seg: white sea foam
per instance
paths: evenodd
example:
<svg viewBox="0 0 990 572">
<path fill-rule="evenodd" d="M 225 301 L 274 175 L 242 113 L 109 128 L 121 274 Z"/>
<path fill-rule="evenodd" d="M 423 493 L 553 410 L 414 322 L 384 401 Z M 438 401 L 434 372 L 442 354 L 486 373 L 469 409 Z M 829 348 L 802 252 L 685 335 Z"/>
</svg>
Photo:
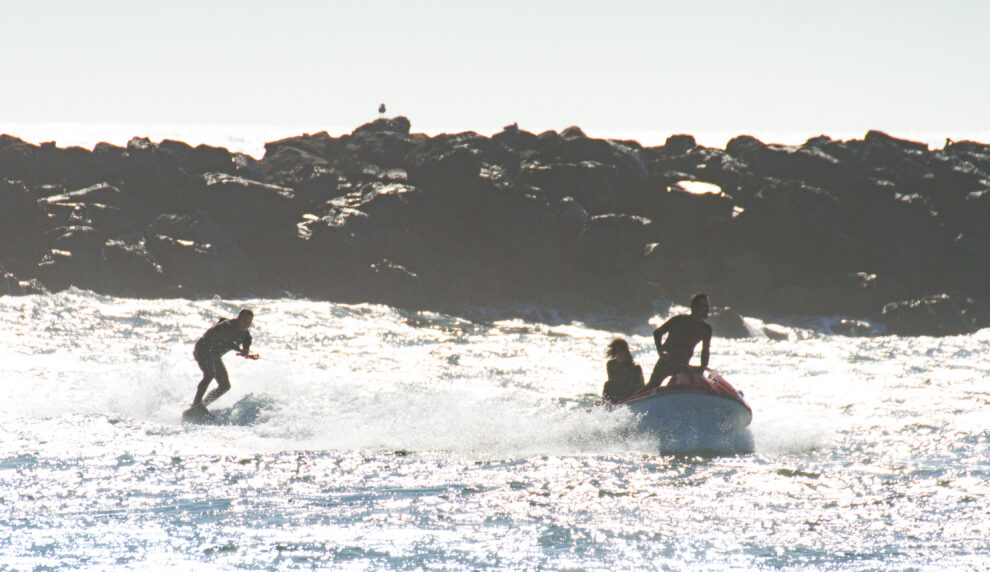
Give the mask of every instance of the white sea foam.
<svg viewBox="0 0 990 572">
<path fill-rule="evenodd" d="M 963 568 L 984 560 L 990 448 L 982 415 L 988 403 L 990 332 L 947 338 L 842 338 L 782 325 L 789 339 L 714 340 L 712 365 L 742 391 L 754 409 L 755 453 L 727 457 L 664 456 L 654 438 L 636 432 L 629 411 L 591 408 L 604 377 L 604 347 L 615 334 L 629 338 L 636 358 L 648 371 L 655 355 L 646 324 L 631 333 L 578 324 L 554 326 L 524 320 L 484 321 L 370 305 L 349 306 L 302 300 L 129 300 L 72 290 L 50 296 L 0 297 L 0 530 L 0 566 L 123 569 L 160 562 L 195 567 L 294 568 L 709 568 Z M 233 388 L 212 407 L 222 425 L 183 426 L 178 415 L 191 399 L 199 374 L 191 355 L 192 343 L 216 317 L 234 315 L 242 305 L 255 309 L 254 345 L 264 362 L 227 357 Z"/>
</svg>

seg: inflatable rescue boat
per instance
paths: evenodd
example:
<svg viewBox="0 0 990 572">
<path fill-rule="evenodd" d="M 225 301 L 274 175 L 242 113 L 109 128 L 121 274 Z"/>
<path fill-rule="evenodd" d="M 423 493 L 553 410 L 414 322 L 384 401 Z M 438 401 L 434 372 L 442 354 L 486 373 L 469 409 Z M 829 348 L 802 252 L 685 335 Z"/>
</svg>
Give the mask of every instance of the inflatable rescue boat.
<svg viewBox="0 0 990 572">
<path fill-rule="evenodd" d="M 699 449 L 730 450 L 734 452 L 752 452 L 753 443 L 748 428 L 753 416 L 752 410 L 741 393 L 716 372 L 707 369 L 703 374 L 692 369 L 690 372 L 676 373 L 663 386 L 644 391 L 619 402 L 617 406 L 625 406 L 637 414 L 640 429 L 657 434 L 667 446 L 663 448 L 676 450 Z"/>
</svg>

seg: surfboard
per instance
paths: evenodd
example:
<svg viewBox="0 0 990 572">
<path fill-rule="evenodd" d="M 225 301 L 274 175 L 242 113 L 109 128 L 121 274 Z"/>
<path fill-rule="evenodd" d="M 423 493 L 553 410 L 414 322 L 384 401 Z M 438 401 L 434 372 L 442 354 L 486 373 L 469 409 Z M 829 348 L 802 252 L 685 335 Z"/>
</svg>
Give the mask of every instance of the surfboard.
<svg viewBox="0 0 990 572">
<path fill-rule="evenodd" d="M 208 422 L 212 417 L 212 415 L 203 403 L 189 408 L 182 413 L 182 420 L 186 423 L 201 423 Z"/>
</svg>

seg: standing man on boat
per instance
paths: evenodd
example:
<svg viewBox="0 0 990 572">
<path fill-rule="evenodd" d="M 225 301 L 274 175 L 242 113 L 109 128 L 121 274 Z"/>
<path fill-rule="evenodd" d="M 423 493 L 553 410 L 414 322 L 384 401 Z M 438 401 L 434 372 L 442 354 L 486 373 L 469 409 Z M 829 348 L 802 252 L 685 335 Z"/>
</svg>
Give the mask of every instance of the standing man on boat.
<svg viewBox="0 0 990 572">
<path fill-rule="evenodd" d="M 696 369 L 703 372 L 708 366 L 712 328 L 705 320 L 708 316 L 710 307 L 707 295 L 702 292 L 693 296 L 690 303 L 690 314 L 682 314 L 672 317 L 655 330 L 653 334 L 659 357 L 646 388 L 659 387 L 665 378 L 690 367 L 689 362 L 698 343 L 702 341 L 701 364 Z M 666 334 L 666 340 L 662 339 Z"/>
<path fill-rule="evenodd" d="M 203 373 L 203 377 L 197 388 L 191 409 L 208 405 L 225 393 L 231 388 L 226 369 L 221 359 L 223 355 L 232 350 L 237 350 L 237 355 L 249 359 L 259 359 L 258 355 L 249 353 L 252 339 L 249 329 L 253 320 L 253 311 L 243 308 L 235 319 L 222 318 L 195 343 L 194 357 Z M 213 379 L 217 379 L 218 387 L 202 398 Z"/>
</svg>

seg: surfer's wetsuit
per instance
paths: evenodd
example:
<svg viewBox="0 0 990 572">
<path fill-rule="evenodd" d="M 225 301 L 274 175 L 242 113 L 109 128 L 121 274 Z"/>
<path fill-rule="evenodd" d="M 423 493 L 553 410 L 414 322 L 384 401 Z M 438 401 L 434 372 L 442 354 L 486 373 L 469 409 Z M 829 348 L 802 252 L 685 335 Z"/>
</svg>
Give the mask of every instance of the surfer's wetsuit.
<svg viewBox="0 0 990 572">
<path fill-rule="evenodd" d="M 230 389 L 229 378 L 225 367 L 221 359 L 223 355 L 232 350 L 237 350 L 243 353 L 249 353 L 252 337 L 248 331 L 239 329 L 235 319 L 221 319 L 195 343 L 194 356 L 196 361 L 203 373 L 203 378 L 198 386 L 193 405 L 203 404 L 208 405 Z M 218 387 L 209 393 L 203 401 L 203 395 L 213 379 L 217 379 Z"/>
<path fill-rule="evenodd" d="M 675 316 L 667 321 L 654 331 L 654 339 L 658 352 L 661 356 L 654 369 L 647 387 L 658 387 L 665 378 L 686 368 L 698 343 L 703 342 L 701 357 L 701 368 L 707 368 L 709 360 L 709 350 L 712 331 L 711 326 L 698 317 L 684 314 Z M 667 334 L 666 341 L 662 341 L 664 334 Z M 667 355 L 665 359 L 664 351 Z"/>
<path fill-rule="evenodd" d="M 603 387 L 603 397 L 606 401 L 614 403 L 630 397 L 644 389 L 643 374 L 641 367 L 632 361 L 621 362 L 615 359 L 611 359 L 607 363 L 608 380 Z"/>
</svg>

